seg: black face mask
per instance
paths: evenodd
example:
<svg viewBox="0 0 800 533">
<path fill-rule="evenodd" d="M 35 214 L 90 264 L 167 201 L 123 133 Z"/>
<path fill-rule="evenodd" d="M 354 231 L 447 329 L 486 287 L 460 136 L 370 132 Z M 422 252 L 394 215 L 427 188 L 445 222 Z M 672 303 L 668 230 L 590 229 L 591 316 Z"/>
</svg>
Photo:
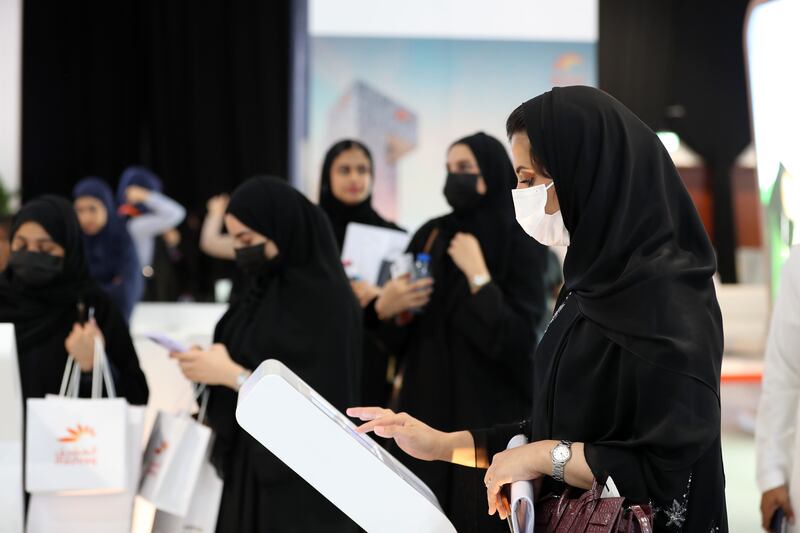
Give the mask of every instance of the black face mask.
<svg viewBox="0 0 800 533">
<path fill-rule="evenodd" d="M 31 252 L 24 250 L 11 252 L 9 259 L 8 266 L 16 278 L 20 280 L 23 284 L 32 287 L 40 287 L 46 285 L 51 282 L 62 272 L 64 260 L 63 258 L 40 252 Z"/>
<path fill-rule="evenodd" d="M 450 206 L 456 211 L 463 211 L 473 209 L 479 205 L 483 197 L 477 190 L 478 174 L 456 173 L 448 173 L 444 190 L 444 194 Z"/>
<path fill-rule="evenodd" d="M 265 248 L 266 242 L 235 249 L 235 260 L 238 267 L 247 275 L 258 275 L 272 270 L 277 266 L 279 255 L 269 260 L 265 255 Z"/>
</svg>

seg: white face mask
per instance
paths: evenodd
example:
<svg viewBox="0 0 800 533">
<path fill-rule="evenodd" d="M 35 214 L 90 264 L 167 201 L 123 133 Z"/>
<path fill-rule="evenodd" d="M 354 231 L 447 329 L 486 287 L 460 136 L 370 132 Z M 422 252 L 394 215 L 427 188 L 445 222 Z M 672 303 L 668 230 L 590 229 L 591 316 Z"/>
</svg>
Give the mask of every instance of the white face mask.
<svg viewBox="0 0 800 533">
<path fill-rule="evenodd" d="M 547 185 L 542 184 L 524 189 L 512 189 L 512 197 L 515 209 L 516 220 L 525 232 L 542 244 L 548 246 L 569 246 L 570 239 L 568 231 L 564 225 L 563 219 L 560 210 L 551 215 L 544 212 L 547 201 L 547 191 L 554 183 Z"/>
</svg>

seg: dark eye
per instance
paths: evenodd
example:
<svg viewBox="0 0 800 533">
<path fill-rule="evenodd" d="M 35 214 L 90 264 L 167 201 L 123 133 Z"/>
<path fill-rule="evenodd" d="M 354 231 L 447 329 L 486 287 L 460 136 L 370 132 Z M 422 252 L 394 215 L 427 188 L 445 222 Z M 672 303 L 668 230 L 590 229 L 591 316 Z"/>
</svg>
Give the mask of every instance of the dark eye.
<svg viewBox="0 0 800 533">
<path fill-rule="evenodd" d="M 526 178 L 528 179 L 524 179 L 520 180 L 520 183 L 522 183 L 526 185 L 528 187 L 532 187 L 534 182 L 534 179 L 532 178 Z"/>
</svg>

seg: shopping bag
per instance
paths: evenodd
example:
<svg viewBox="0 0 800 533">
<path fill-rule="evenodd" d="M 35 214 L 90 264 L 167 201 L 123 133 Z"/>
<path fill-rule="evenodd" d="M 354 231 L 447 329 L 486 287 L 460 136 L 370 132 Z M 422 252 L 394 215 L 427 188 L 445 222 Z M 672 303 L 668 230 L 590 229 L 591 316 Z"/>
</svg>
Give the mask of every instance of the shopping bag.
<svg viewBox="0 0 800 533">
<path fill-rule="evenodd" d="M 145 407 L 126 405 L 124 437 L 126 441 L 126 471 L 127 475 L 125 491 L 117 494 L 91 494 L 71 492 L 32 494 L 29 503 L 27 523 L 27 533 L 129 533 L 131 528 L 133 503 L 138 483 L 141 464 L 141 440 L 144 429 Z M 98 398 L 104 382 L 111 399 L 116 395 L 102 344 L 98 341 L 95 347 L 95 361 L 92 384 L 92 396 Z M 77 396 L 80 376 L 76 366 L 68 364 L 60 394 Z"/>
<path fill-rule="evenodd" d="M 152 533 L 215 533 L 223 486 L 223 482 L 217 474 L 215 468 L 206 460 L 202 466 L 189 508 L 185 517 L 170 514 L 163 511 L 156 511 Z"/>
<path fill-rule="evenodd" d="M 27 399 L 26 444 L 26 490 L 31 493 L 55 492 L 112 493 L 124 492 L 129 483 L 127 430 L 128 404 L 124 399 L 115 398 L 113 381 L 108 370 L 101 341 L 96 338 L 91 399 L 77 398 L 80 384 L 80 370 L 72 357 L 68 357 L 59 397 Z M 109 398 L 101 399 L 103 382 L 109 392 Z"/>
<path fill-rule="evenodd" d="M 29 503 L 26 533 L 130 533 L 131 529 L 133 507 L 141 465 L 141 440 L 144 429 L 144 407 L 130 406 L 127 413 L 128 466 L 130 474 L 126 492 L 117 494 L 81 495 L 42 493 L 32 494 Z"/>
<path fill-rule="evenodd" d="M 162 411 L 158 413 L 145 453 L 142 468 L 142 479 L 139 489 L 139 495 L 152 504 L 157 509 L 184 518 L 187 514 L 203 463 L 206 458 L 211 436 L 211 429 L 194 420 L 186 413 L 174 415 Z"/>
</svg>

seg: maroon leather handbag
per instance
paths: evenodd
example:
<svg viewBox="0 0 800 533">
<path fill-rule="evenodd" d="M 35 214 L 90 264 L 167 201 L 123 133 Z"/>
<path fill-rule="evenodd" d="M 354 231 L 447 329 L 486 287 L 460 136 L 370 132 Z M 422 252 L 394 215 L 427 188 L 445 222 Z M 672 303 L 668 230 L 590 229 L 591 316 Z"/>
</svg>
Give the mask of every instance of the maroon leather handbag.
<svg viewBox="0 0 800 533">
<path fill-rule="evenodd" d="M 602 488 L 595 481 L 591 490 L 583 491 L 569 487 L 560 495 L 549 496 L 537 502 L 535 514 L 535 530 L 550 533 L 653 533 L 653 520 L 651 507 L 644 505 L 626 505 L 624 497 L 601 498 Z"/>
</svg>

